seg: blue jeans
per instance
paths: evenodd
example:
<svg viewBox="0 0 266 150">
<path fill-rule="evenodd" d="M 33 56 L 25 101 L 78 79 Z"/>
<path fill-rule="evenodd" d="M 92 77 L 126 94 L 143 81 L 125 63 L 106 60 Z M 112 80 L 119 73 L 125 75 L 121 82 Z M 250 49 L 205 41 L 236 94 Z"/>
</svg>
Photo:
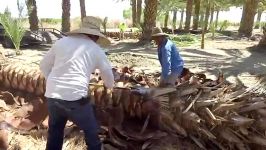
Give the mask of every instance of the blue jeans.
<svg viewBox="0 0 266 150">
<path fill-rule="evenodd" d="M 89 102 L 84 104 L 81 104 L 76 101 L 71 102 L 69 101 L 61 100 L 59 99 L 47 98 L 48 104 L 49 123 L 48 136 L 46 150 L 60 150 L 62 149 L 64 134 L 64 130 L 67 120 L 69 120 L 76 124 L 80 129 L 84 131 L 85 137 L 85 141 L 88 149 L 91 150 L 101 150 L 101 142 L 98 136 L 98 125 L 94 114 L 92 105 Z"/>
</svg>

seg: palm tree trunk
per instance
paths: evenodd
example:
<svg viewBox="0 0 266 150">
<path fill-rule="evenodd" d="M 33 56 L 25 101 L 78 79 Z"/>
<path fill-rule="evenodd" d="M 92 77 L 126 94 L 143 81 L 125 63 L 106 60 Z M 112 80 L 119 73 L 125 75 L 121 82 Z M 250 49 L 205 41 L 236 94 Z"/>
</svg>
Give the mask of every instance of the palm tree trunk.
<svg viewBox="0 0 266 150">
<path fill-rule="evenodd" d="M 145 0 L 145 5 L 144 16 L 144 20 L 143 29 L 142 38 L 140 38 L 144 41 L 149 41 L 151 39 L 151 35 L 153 27 L 155 27 L 156 23 L 157 9 L 158 1 L 156 0 Z"/>
<path fill-rule="evenodd" d="M 137 17 L 136 19 L 137 11 L 137 7 L 136 9 L 137 1 L 135 0 L 131 0 L 132 12 L 132 23 L 133 27 L 136 27 L 137 25 L 137 21 L 136 23 L 137 19 L 136 21 Z"/>
<path fill-rule="evenodd" d="M 184 13 L 184 9 L 182 9 L 181 13 L 181 17 L 179 27 L 179 29 L 182 29 L 183 27 Z"/>
<path fill-rule="evenodd" d="M 214 16 L 214 3 L 212 3 L 211 5 L 211 9 L 210 12 L 211 10 L 210 23 L 208 24 L 212 25 Z"/>
<path fill-rule="evenodd" d="M 173 30 L 177 29 L 176 28 L 177 16 L 177 10 L 174 10 L 173 13 L 173 23 L 172 27 L 173 25 Z"/>
<path fill-rule="evenodd" d="M 205 18 L 204 12 L 201 12 L 200 17 L 200 27 L 203 28 L 204 24 L 204 16 Z"/>
<path fill-rule="evenodd" d="M 255 29 L 259 29 L 260 27 L 261 17 L 263 12 L 260 8 L 258 11 L 257 18 L 256 22 Z"/>
<path fill-rule="evenodd" d="M 69 32 L 70 30 L 70 9 L 71 7 L 70 0 L 62 0 L 62 32 Z"/>
<path fill-rule="evenodd" d="M 252 34 L 254 22 L 254 19 L 256 12 L 258 6 L 259 0 L 246 0 L 246 3 L 244 4 L 242 16 L 239 30 L 238 31 L 239 35 L 244 35 L 242 36 L 250 37 Z"/>
<path fill-rule="evenodd" d="M 208 0 L 207 2 L 206 0 L 207 4 L 205 15 L 204 26 L 204 27 L 205 32 L 208 28 L 209 19 L 210 15 L 210 10 L 211 4 Z"/>
<path fill-rule="evenodd" d="M 165 14 L 164 27 L 165 28 L 169 27 L 168 26 L 169 14 L 168 10 Z"/>
<path fill-rule="evenodd" d="M 139 26 L 141 22 L 142 6 L 142 0 L 137 0 L 137 17 L 136 21 Z"/>
<path fill-rule="evenodd" d="M 204 49 L 205 47 L 205 33 L 207 28 L 208 22 L 209 16 L 208 18 L 210 9 L 210 4 L 209 0 L 207 0 L 205 1 L 207 5 L 205 13 L 205 17 L 204 24 L 202 28 L 202 32 L 201 43 L 201 49 Z"/>
<path fill-rule="evenodd" d="M 81 16 L 81 20 L 83 20 L 83 19 L 86 15 L 86 9 L 85 0 L 80 0 L 80 6 Z"/>
<path fill-rule="evenodd" d="M 29 16 L 28 20 L 29 18 L 30 30 L 33 31 L 37 31 L 39 27 L 38 26 L 38 22 L 37 9 L 36 0 L 29 0 L 25 1 L 27 2 L 27 7 Z"/>
<path fill-rule="evenodd" d="M 219 19 L 219 14 L 220 10 L 218 9 L 216 13 L 216 19 L 215 24 L 215 28 L 217 28 Z"/>
<path fill-rule="evenodd" d="M 201 0 L 195 0 L 195 10 L 194 8 L 195 12 L 194 10 L 195 14 L 195 17 L 193 17 L 193 30 L 197 30 L 198 28 L 199 20 L 200 10 L 200 6 Z"/>
<path fill-rule="evenodd" d="M 190 28 L 191 20 L 192 13 L 193 9 L 193 0 L 187 0 L 186 13 L 185 29 L 186 32 L 188 32 Z"/>
</svg>

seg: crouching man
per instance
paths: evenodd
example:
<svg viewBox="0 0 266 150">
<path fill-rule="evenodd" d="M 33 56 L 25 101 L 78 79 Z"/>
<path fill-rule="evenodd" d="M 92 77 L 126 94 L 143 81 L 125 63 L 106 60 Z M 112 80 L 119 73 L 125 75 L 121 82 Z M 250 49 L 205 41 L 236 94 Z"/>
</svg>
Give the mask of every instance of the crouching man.
<svg viewBox="0 0 266 150">
<path fill-rule="evenodd" d="M 158 47 L 158 58 L 160 62 L 162 69 L 161 77 L 160 78 L 160 82 L 159 86 L 161 87 L 168 86 L 174 86 L 179 78 L 180 78 L 183 70 L 184 62 L 178 51 L 178 50 L 174 43 L 169 39 L 167 34 L 163 33 L 162 29 L 157 27 L 155 27 L 152 32 L 152 40 L 154 40 Z"/>
</svg>

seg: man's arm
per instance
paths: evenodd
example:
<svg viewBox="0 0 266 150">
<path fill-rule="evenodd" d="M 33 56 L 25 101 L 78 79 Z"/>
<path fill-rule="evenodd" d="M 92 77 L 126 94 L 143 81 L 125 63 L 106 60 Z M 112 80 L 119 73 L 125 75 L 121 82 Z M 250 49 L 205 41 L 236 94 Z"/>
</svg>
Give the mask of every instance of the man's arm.
<svg viewBox="0 0 266 150">
<path fill-rule="evenodd" d="M 107 58 L 103 52 L 99 52 L 100 56 L 100 58 L 96 61 L 99 61 L 98 65 L 97 66 L 97 67 L 100 71 L 100 75 L 104 82 L 104 85 L 108 88 L 113 88 L 114 86 L 114 78 L 111 65 Z"/>
<path fill-rule="evenodd" d="M 45 78 L 46 79 L 47 79 L 51 71 L 54 64 L 55 57 L 55 53 L 54 52 L 53 47 L 52 47 L 43 58 L 40 63 L 40 69 Z"/>
<path fill-rule="evenodd" d="M 162 51 L 162 76 L 165 78 L 171 74 L 171 47 L 166 45 Z"/>
</svg>

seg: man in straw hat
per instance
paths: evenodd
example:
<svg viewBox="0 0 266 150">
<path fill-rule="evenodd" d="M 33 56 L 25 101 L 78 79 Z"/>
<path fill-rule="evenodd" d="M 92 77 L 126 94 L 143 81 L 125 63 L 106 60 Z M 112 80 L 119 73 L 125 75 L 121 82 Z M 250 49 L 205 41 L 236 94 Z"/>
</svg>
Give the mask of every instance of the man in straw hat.
<svg viewBox="0 0 266 150">
<path fill-rule="evenodd" d="M 161 28 L 157 27 L 155 27 L 152 31 L 152 38 L 158 46 L 158 56 L 162 69 L 162 71 L 160 79 L 160 85 L 158 86 L 174 86 L 176 82 L 181 75 L 183 70 L 184 62 L 178 51 L 178 50 L 175 45 L 172 41 L 168 39 L 168 35 L 164 33 L 163 32 Z"/>
<path fill-rule="evenodd" d="M 40 68 L 46 79 L 46 88 L 45 97 L 47 97 L 48 104 L 49 120 L 48 138 L 46 148 L 48 150 L 58 150 L 62 149 L 64 133 L 64 128 L 68 119 L 75 123 L 78 127 L 84 131 L 86 144 L 89 150 L 101 150 L 101 143 L 98 136 L 98 127 L 93 110 L 92 106 L 88 99 L 88 87 L 91 73 L 96 69 L 100 70 L 102 78 L 107 88 L 112 88 L 114 84 L 114 79 L 111 66 L 107 59 L 104 52 L 99 45 L 106 45 L 111 42 L 100 32 L 101 19 L 93 17 L 85 17 L 80 28 L 67 33 L 68 36 L 63 38 L 56 42 L 44 57 L 40 64 Z"/>
</svg>

